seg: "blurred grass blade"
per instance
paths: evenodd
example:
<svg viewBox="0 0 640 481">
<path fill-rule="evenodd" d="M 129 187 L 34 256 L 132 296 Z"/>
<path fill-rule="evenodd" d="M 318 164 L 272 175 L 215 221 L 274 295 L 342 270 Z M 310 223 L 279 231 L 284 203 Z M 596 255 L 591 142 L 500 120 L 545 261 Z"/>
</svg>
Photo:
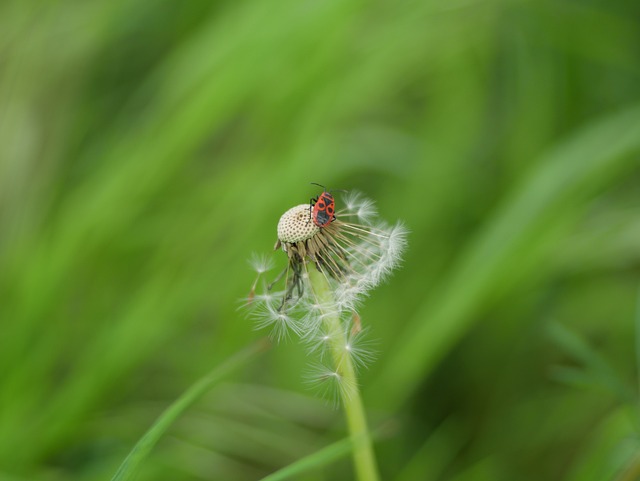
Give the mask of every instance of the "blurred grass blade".
<svg viewBox="0 0 640 481">
<path fill-rule="evenodd" d="M 171 425 L 185 410 L 191 406 L 214 385 L 227 375 L 236 369 L 246 364 L 259 353 L 266 349 L 267 343 L 263 341 L 259 341 L 237 353 L 218 366 L 207 375 L 190 387 L 187 391 L 162 413 L 158 419 L 138 442 L 122 463 L 111 481 L 134 480 L 141 465 L 157 442 Z"/>
<path fill-rule="evenodd" d="M 633 107 L 600 120 L 584 128 L 541 158 L 513 189 L 479 235 L 470 244 L 450 273 L 429 295 L 414 317 L 408 321 L 397 341 L 394 354 L 388 359 L 375 387 L 375 394 L 384 399 L 387 406 L 395 408 L 405 400 L 470 326 L 477 310 L 498 293 L 512 292 L 527 274 L 527 270 L 544 269 L 547 252 L 558 236 L 576 223 L 594 193 L 608 185 L 623 173 L 638 165 L 638 158 L 630 155 L 640 150 L 640 106 Z"/>
<path fill-rule="evenodd" d="M 640 288 L 638 291 L 636 310 L 635 329 L 635 340 L 636 362 L 636 366 L 637 384 L 636 388 L 640 393 Z"/>
<path fill-rule="evenodd" d="M 450 417 L 445 420 L 428 435 L 420 448 L 413 455 L 394 479 L 394 481 L 412 481 L 416 480 L 427 481 L 435 481 L 444 478 L 447 468 L 453 465 L 455 459 L 468 441 L 469 437 L 463 424 L 458 418 Z"/>
<path fill-rule="evenodd" d="M 638 442 L 637 435 L 627 407 L 617 409 L 609 413 L 596 424 L 591 427 L 591 431 L 580 451 L 575 454 L 575 461 L 563 479 L 567 481 L 596 481 L 607 480 L 626 481 L 637 480 L 637 477 L 626 477 L 638 468 Z"/>
<path fill-rule="evenodd" d="M 581 372 L 574 369 L 562 369 L 556 371 L 558 381 L 563 378 L 574 385 L 582 385 L 586 387 L 590 385 L 599 386 L 616 395 L 621 402 L 635 403 L 633 392 L 625 384 L 618 374 L 603 357 L 578 335 L 559 323 L 552 323 L 548 330 L 551 339 L 567 353 L 585 366 Z"/>
<path fill-rule="evenodd" d="M 331 444 L 310 455 L 303 458 L 263 478 L 262 481 L 279 481 L 293 478 L 314 468 L 324 466 L 338 459 L 347 455 L 353 450 L 355 443 L 352 438 L 347 438 Z"/>
</svg>

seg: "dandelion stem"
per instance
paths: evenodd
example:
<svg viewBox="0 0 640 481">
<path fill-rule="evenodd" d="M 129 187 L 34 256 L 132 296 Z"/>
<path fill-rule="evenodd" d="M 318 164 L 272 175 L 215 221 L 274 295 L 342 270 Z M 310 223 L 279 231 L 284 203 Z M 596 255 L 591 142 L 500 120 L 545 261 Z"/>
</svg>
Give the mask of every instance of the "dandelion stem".
<svg viewBox="0 0 640 481">
<path fill-rule="evenodd" d="M 358 389 L 356 372 L 348 348 L 347 332 L 343 327 L 338 315 L 332 314 L 327 314 L 323 321 L 331 341 L 331 353 L 336 369 L 336 375 L 341 377 L 341 385 L 346 388 L 339 390 L 343 403 L 346 419 L 350 435 L 354 443 L 353 458 L 356 473 L 358 481 L 378 481 L 379 479 L 371 438 L 366 421 L 366 417 L 361 397 Z M 327 280 L 322 273 L 318 272 L 315 268 L 309 268 L 308 272 L 311 285 L 314 292 L 319 301 L 324 304 L 334 302 L 333 296 Z"/>
</svg>

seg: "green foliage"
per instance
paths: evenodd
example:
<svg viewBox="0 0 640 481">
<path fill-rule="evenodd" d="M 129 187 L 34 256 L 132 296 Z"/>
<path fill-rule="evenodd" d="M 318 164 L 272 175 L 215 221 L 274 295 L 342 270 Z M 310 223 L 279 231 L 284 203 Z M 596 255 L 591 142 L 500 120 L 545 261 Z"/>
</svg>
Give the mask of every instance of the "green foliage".
<svg viewBox="0 0 640 481">
<path fill-rule="evenodd" d="M 142 463 L 144 462 L 153 448 L 165 432 L 176 420 L 181 415 L 226 375 L 232 372 L 236 368 L 256 359 L 256 355 L 260 350 L 260 344 L 255 345 L 242 351 L 226 361 L 191 387 L 165 411 L 139 441 L 126 458 L 112 479 L 112 481 L 123 481 L 135 479 Z"/>
<path fill-rule="evenodd" d="M 274 246 L 276 222 L 283 211 L 318 194 L 311 181 L 339 189 L 360 190 L 377 201 L 383 219 L 403 218 L 411 232 L 403 269 L 367 301 L 359 315 L 377 342 L 378 359 L 361 377 L 364 403 L 374 428 L 389 421 L 397 427 L 375 446 L 383 479 L 512 481 L 630 479 L 640 468 L 638 449 L 636 312 L 640 263 L 640 8 L 633 2 L 514 1 L 458 2 L 407 1 L 139 2 L 62 0 L 43 5 L 12 1 L 0 4 L 0 480 L 108 480 L 156 418 L 200 377 L 260 336 L 238 308 L 254 278 L 245 260 Z M 304 480 L 353 479 L 342 417 L 304 387 L 305 350 L 286 342 L 215 387 L 175 421 L 142 464 L 140 480 L 259 479 L 277 471 Z"/>
</svg>

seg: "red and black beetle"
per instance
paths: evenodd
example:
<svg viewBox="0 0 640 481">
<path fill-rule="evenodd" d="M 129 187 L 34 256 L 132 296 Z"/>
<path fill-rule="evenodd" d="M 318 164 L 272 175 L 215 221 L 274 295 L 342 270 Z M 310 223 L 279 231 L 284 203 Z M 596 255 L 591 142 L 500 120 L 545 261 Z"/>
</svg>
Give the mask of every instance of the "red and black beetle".
<svg viewBox="0 0 640 481">
<path fill-rule="evenodd" d="M 325 227 L 335 220 L 335 202 L 334 198 L 331 194 L 331 192 L 326 190 L 326 187 L 316 183 L 312 183 L 312 185 L 317 185 L 323 188 L 324 192 L 318 196 L 310 200 L 310 218 L 314 223 L 317 226 L 321 228 Z"/>
</svg>

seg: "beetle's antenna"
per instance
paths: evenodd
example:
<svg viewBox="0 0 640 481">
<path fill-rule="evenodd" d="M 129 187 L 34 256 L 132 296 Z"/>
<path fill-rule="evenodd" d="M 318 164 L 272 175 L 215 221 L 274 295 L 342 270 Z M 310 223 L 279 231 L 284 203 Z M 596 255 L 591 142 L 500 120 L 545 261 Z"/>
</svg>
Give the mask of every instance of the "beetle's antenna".
<svg viewBox="0 0 640 481">
<path fill-rule="evenodd" d="M 348 191 L 347 190 L 339 189 L 333 189 L 329 191 L 327 191 L 326 187 L 320 184 L 311 182 L 310 185 L 315 185 L 319 186 L 323 188 L 325 192 L 331 193 L 334 192 L 348 193 Z"/>
</svg>

